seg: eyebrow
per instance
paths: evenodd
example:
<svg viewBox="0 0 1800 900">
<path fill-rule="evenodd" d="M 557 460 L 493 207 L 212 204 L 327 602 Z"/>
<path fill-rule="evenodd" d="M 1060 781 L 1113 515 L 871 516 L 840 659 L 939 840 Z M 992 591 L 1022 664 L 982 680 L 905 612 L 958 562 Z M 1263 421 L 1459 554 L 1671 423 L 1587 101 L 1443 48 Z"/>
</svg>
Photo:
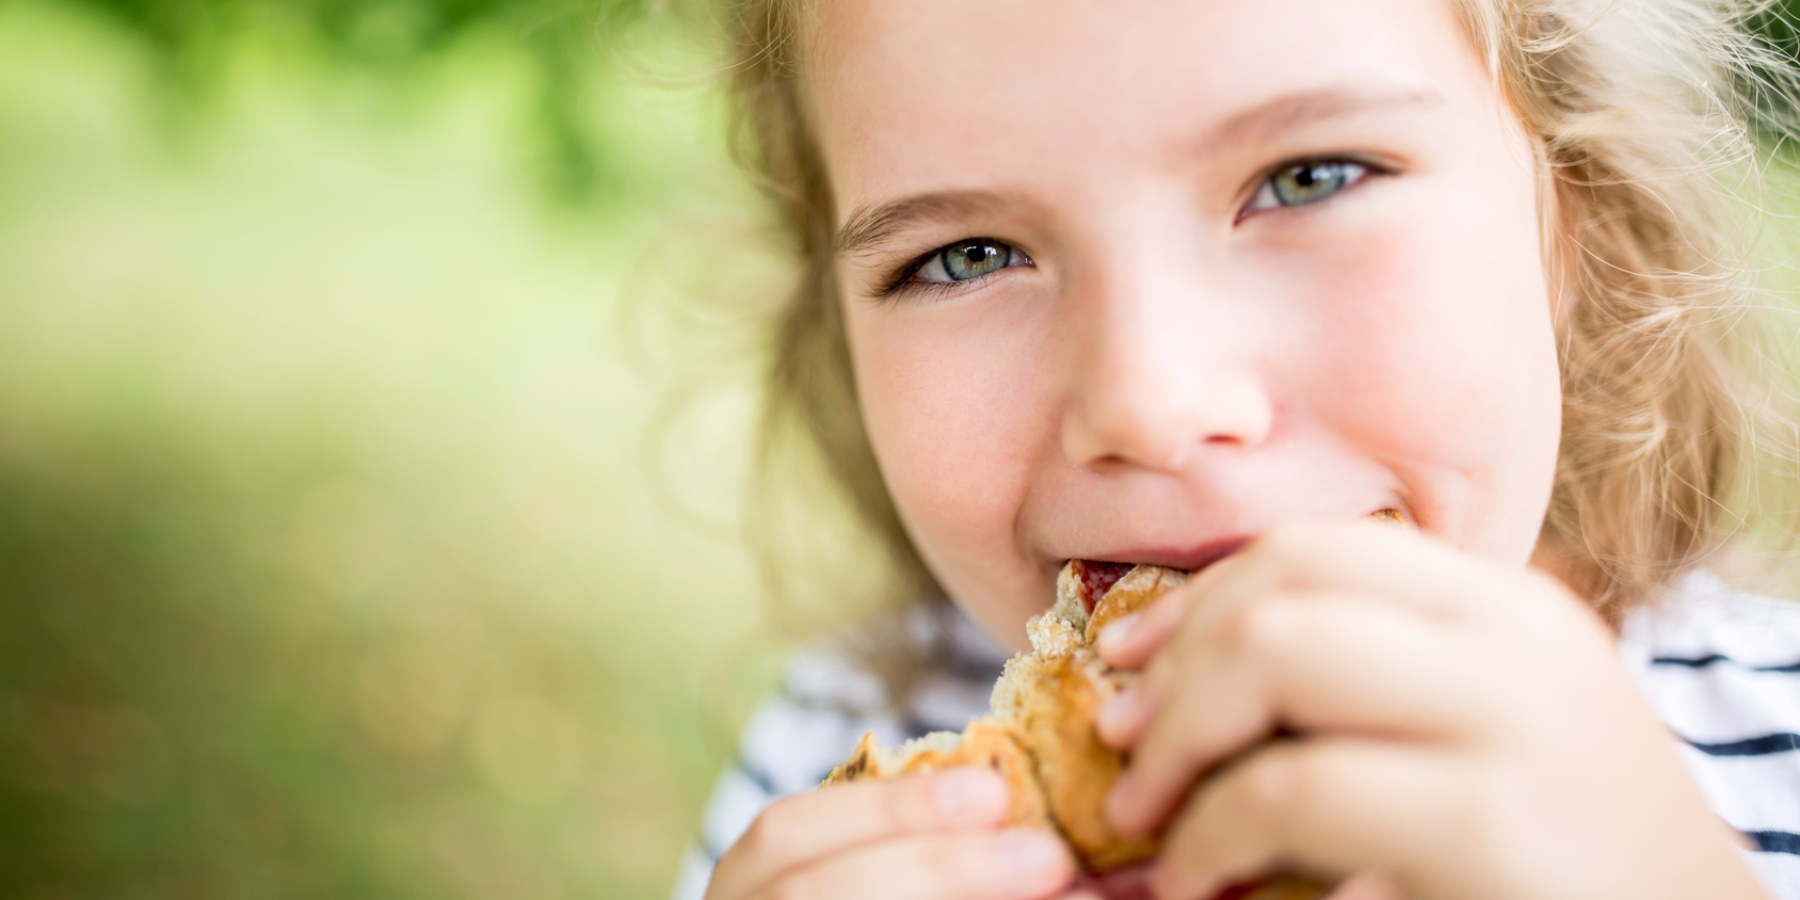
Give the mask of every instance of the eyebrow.
<svg viewBox="0 0 1800 900">
<path fill-rule="evenodd" d="M 985 191 L 942 191 L 912 196 L 886 203 L 860 207 L 851 214 L 839 232 L 837 240 L 837 252 L 842 255 L 853 255 L 885 242 L 904 229 L 921 223 L 954 221 L 997 211 L 1007 206 L 1006 198 L 999 194 Z"/>
<path fill-rule="evenodd" d="M 1442 95 L 1433 90 L 1409 89 L 1354 90 L 1331 88 L 1282 94 L 1233 114 L 1202 132 L 1188 149 L 1196 153 L 1210 155 L 1231 147 L 1263 141 L 1301 124 L 1399 108 L 1429 108 L 1442 103 Z"/>
<path fill-rule="evenodd" d="M 1323 89 L 1283 94 L 1233 114 L 1200 134 L 1199 138 L 1188 145 L 1190 152 L 1211 155 L 1233 146 L 1255 143 L 1307 122 L 1337 118 L 1400 107 L 1432 107 L 1442 102 L 1441 94 L 1428 90 L 1363 90 Z M 881 204 L 865 205 L 854 210 L 839 231 L 835 247 L 838 255 L 858 255 L 890 240 L 895 234 L 920 223 L 953 221 L 1003 210 L 1008 202 L 1003 195 L 985 191 L 941 191 L 911 196 Z"/>
</svg>

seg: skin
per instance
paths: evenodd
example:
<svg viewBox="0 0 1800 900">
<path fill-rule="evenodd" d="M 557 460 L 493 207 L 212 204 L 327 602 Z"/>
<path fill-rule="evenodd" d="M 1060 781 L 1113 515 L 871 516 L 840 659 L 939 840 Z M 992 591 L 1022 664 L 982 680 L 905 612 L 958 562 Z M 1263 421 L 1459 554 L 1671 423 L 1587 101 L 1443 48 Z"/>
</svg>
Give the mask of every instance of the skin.
<svg viewBox="0 0 1800 900">
<path fill-rule="evenodd" d="M 1518 565 L 1531 555 L 1551 486 L 1561 407 L 1550 294 L 1541 255 L 1532 150 L 1438 0 L 1282 0 L 1265 4 L 1054 5 L 1003 3 L 925 10 L 904 3 L 834 3 L 823 7 L 815 102 L 842 220 L 898 199 L 959 190 L 997 195 L 990 207 L 899 230 L 889 242 L 841 257 L 847 325 L 867 427 L 888 485 L 919 550 L 950 593 L 993 634 L 1022 650 L 1024 619 L 1041 610 L 1061 563 L 1072 557 L 1196 566 L 1218 545 L 1291 521 L 1343 522 L 1391 506 L 1455 547 Z M 1034 262 L 952 290 L 871 299 L 892 268 L 947 241 L 991 235 L 1023 249 Z M 1239 215 L 1265 170 L 1292 158 L 1335 153 L 1364 154 L 1392 167 L 1312 206 Z M 1321 92 L 1346 95 L 1317 107 L 1373 102 L 1363 110 L 1288 109 L 1245 123 L 1266 102 Z"/>
<path fill-rule="evenodd" d="M 1762 897 L 1616 659 L 1606 629 L 1559 583 L 1528 568 L 1551 490 L 1560 424 L 1557 294 L 1541 250 L 1537 155 L 1442 0 L 1275 0 L 1253 3 L 835 0 L 820 4 L 808 40 L 808 102 L 846 238 L 837 266 L 859 397 L 880 468 L 917 548 L 956 601 L 1003 644 L 1024 648 L 1024 620 L 1045 609 L 1062 563 L 1080 558 L 1204 568 L 1186 587 L 1105 635 L 1109 662 L 1146 671 L 1144 683 L 1102 712 L 1101 737 L 1134 752 L 1108 813 L 1127 832 L 1168 829 L 1164 856 L 1143 875 L 1161 900 L 1205 897 L 1229 882 L 1280 866 L 1343 882 L 1338 898 Z M 997 830 L 1003 790 L 986 772 L 964 772 L 808 794 L 776 803 L 720 862 L 709 897 L 1036 898 L 1068 892 L 1074 868 L 1052 840 Z M 1270 171 L 1304 159 L 1352 159 L 1369 173 L 1307 205 L 1267 204 Z M 908 267 L 935 248 L 974 237 L 1002 241 L 1025 260 L 964 283 L 920 283 L 942 273 Z M 1345 524 L 1391 507 L 1416 531 Z M 1268 744 L 1278 725 L 1300 737 Z"/>
</svg>

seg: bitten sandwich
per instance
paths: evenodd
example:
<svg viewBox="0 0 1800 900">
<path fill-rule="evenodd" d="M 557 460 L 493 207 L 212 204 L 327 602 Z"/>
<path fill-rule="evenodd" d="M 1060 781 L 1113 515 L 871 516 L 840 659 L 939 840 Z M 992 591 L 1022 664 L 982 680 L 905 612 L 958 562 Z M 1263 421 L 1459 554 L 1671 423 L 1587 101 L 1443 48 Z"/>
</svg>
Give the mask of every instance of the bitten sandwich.
<svg viewBox="0 0 1800 900">
<path fill-rule="evenodd" d="M 1156 838 L 1124 839 L 1109 826 L 1101 809 L 1106 793 L 1125 765 L 1125 756 L 1100 741 L 1092 727 L 1100 705 L 1131 682 L 1137 674 L 1109 668 L 1090 647 L 1101 628 L 1142 608 L 1188 578 L 1183 571 L 1155 566 L 1096 563 L 1074 560 L 1059 573 L 1056 605 L 1027 624 L 1032 650 L 1010 659 L 993 691 L 988 715 L 972 721 L 962 733 L 936 732 L 887 750 L 866 733 L 852 755 L 826 778 L 825 785 L 867 779 L 891 779 L 959 765 L 984 765 L 1002 774 L 1012 796 L 1007 826 L 1044 828 L 1060 834 L 1086 872 L 1103 873 L 1152 859 L 1160 847 Z M 1312 900 L 1325 892 L 1313 884 L 1289 877 L 1278 877 L 1232 894 L 1244 900 Z"/>
<path fill-rule="evenodd" d="M 1043 828 L 1061 835 L 1084 870 L 1098 875 L 1152 859 L 1160 849 L 1157 838 L 1126 839 L 1112 830 L 1103 815 L 1103 799 L 1126 763 L 1124 755 L 1100 742 L 1093 725 L 1100 705 L 1131 683 L 1137 674 L 1109 668 L 1090 647 L 1106 625 L 1140 610 L 1187 579 L 1188 573 L 1166 567 L 1072 560 L 1059 573 L 1055 605 L 1026 624 L 1032 651 L 1011 658 L 993 691 L 987 716 L 972 721 L 962 733 L 937 732 L 909 741 L 889 751 L 866 733 L 850 757 L 831 772 L 822 786 L 865 779 L 892 779 L 959 765 L 983 765 L 1000 773 L 1010 788 L 1011 804 L 1006 826 Z M 1316 884 L 1286 875 L 1230 890 L 1231 900 L 1314 900 L 1327 892 Z M 1404 516 L 1391 509 L 1375 513 L 1371 519 L 1405 526 Z"/>
</svg>

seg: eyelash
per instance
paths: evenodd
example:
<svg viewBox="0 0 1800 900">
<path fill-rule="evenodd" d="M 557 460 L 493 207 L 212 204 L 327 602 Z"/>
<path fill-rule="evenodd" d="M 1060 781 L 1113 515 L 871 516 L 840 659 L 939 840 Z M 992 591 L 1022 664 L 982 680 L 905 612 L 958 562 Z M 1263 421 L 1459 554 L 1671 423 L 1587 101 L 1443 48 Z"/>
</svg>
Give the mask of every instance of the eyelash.
<svg viewBox="0 0 1800 900">
<path fill-rule="evenodd" d="M 905 294 L 939 294 L 963 289 L 1012 268 L 1035 267 L 1029 255 L 1012 244 L 992 238 L 964 238 L 932 249 L 899 266 L 895 274 L 886 280 L 874 295 L 880 299 Z M 996 270 L 967 279 L 942 281 L 928 280 L 915 280 L 924 268 L 939 257 L 952 249 L 978 243 L 989 243 L 1004 247 L 1023 261 L 1013 265 L 1010 256 L 1007 264 Z"/>
<path fill-rule="evenodd" d="M 1257 179 L 1255 189 L 1236 214 L 1234 224 L 1256 214 L 1317 204 L 1333 198 L 1373 176 L 1390 174 L 1390 170 L 1363 159 L 1339 156 L 1328 156 L 1286 160 L 1268 169 Z M 989 238 L 965 238 L 932 249 L 901 265 L 875 293 L 878 298 L 887 298 L 902 294 L 937 293 L 959 290 L 986 280 L 990 276 L 1017 266 L 1010 264 L 988 273 L 960 281 L 915 280 L 922 269 L 946 252 L 961 245 L 979 242 L 990 242 L 1007 248 L 1024 259 L 1023 265 L 1034 265 L 1028 256 L 1009 243 Z M 1337 187 L 1318 198 L 1283 204 L 1275 192 L 1274 183 L 1279 175 L 1304 167 L 1319 167 L 1344 166 L 1355 170 Z M 1254 205 L 1266 194 L 1275 199 L 1274 204 L 1258 208 Z"/>
<path fill-rule="evenodd" d="M 1265 170 L 1255 183 L 1255 188 L 1236 214 L 1234 224 L 1256 214 L 1277 210 L 1313 205 L 1329 200 L 1373 176 L 1392 174 L 1388 168 L 1360 158 L 1345 156 L 1323 156 L 1287 160 Z M 1317 198 L 1284 204 L 1276 195 L 1274 186 L 1276 178 L 1283 174 L 1305 167 L 1315 169 L 1327 166 L 1339 166 L 1354 170 L 1343 182 L 1328 193 Z M 1266 195 L 1274 199 L 1274 204 L 1260 207 L 1254 205 Z"/>
</svg>

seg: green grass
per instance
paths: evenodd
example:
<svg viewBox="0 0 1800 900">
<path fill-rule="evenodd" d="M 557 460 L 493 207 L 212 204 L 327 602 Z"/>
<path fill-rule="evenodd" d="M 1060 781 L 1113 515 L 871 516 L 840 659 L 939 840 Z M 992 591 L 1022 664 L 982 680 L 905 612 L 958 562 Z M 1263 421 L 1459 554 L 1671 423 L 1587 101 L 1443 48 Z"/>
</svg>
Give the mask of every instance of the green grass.
<svg viewBox="0 0 1800 900">
<path fill-rule="evenodd" d="M 504 33 L 468 36 L 393 80 L 335 67 L 304 32 L 266 29 L 235 40 L 206 102 L 185 107 L 159 84 L 156 61 L 130 37 L 54 3 L 0 3 L 0 846 L 0 894 L 30 897 L 660 897 L 746 703 L 769 683 L 771 651 L 748 561 L 720 524 L 733 521 L 751 393 L 741 377 L 723 377 L 668 450 L 647 454 L 646 430 L 695 356 L 716 357 L 720 346 L 657 312 L 668 292 L 755 293 L 757 267 L 717 265 L 727 232 L 748 202 L 721 152 L 719 116 L 705 92 L 662 89 L 595 65 L 581 109 L 621 176 L 599 208 L 572 211 L 544 198 L 534 172 L 540 148 L 520 124 L 538 70 Z M 650 455 L 678 490 L 654 488 Z"/>
</svg>

